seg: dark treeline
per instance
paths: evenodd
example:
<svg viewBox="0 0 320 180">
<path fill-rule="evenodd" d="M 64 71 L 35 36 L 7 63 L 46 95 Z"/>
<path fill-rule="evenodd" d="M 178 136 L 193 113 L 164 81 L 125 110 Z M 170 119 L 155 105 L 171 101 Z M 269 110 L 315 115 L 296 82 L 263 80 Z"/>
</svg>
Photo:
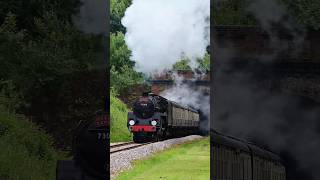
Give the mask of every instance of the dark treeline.
<svg viewBox="0 0 320 180">
<path fill-rule="evenodd" d="M 78 12 L 81 5 L 80 1 L 76 0 L 37 0 L 35 1 L 25 0 L 0 1 L 0 104 L 12 113 L 22 114 L 47 131 L 50 135 L 54 137 L 54 142 L 58 147 L 65 148 L 70 147 L 73 131 L 80 120 L 88 120 L 98 108 L 103 108 L 104 101 L 103 98 L 106 94 L 104 87 L 105 79 L 105 67 L 103 67 L 103 45 L 102 38 L 97 35 L 83 33 L 77 29 L 72 20 L 74 15 Z"/>
<path fill-rule="evenodd" d="M 295 0 L 214 0 L 212 8 L 212 16 L 214 25 L 255 25 L 259 24 L 259 18 L 264 18 L 270 22 L 275 21 L 280 21 L 284 22 L 292 21 L 301 26 L 306 27 L 310 29 L 314 29 L 318 30 L 320 27 L 320 1 L 314 0 L 305 1 Z M 281 16 L 284 19 L 276 19 Z"/>
</svg>

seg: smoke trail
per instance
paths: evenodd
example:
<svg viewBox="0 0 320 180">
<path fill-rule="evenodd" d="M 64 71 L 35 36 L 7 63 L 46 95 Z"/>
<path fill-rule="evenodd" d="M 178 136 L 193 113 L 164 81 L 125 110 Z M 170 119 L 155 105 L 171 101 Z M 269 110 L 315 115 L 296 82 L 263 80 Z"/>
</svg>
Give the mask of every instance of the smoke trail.
<svg viewBox="0 0 320 180">
<path fill-rule="evenodd" d="M 283 4 L 279 3 L 279 1 L 275 0 L 255 0 L 251 2 L 247 8 L 247 11 L 252 13 L 264 29 L 271 29 L 273 24 L 279 22 L 284 21 L 285 16 L 287 16 L 286 10 Z"/>
<path fill-rule="evenodd" d="M 298 180 L 302 179 L 309 180 L 315 180 L 320 178 L 318 171 L 320 164 L 319 160 L 320 154 L 318 151 L 320 147 L 319 132 L 320 105 L 304 98 L 271 92 L 267 89 L 263 89 L 258 79 L 252 78 L 260 75 L 256 73 L 252 73 L 253 69 L 247 68 L 247 72 L 236 69 L 232 69 L 226 64 L 222 64 L 219 68 L 215 70 L 214 93 L 214 121 L 211 123 L 213 128 L 224 133 L 254 141 L 261 145 L 264 145 L 277 152 L 283 152 L 284 157 L 290 156 L 289 160 L 286 160 L 288 179 L 293 180 Z M 289 161 L 295 161 L 294 165 Z M 309 179 L 308 177 L 301 174 L 309 175 Z M 228 68 L 228 73 L 224 71 Z M 215 58 L 223 61 L 224 59 Z"/>
<path fill-rule="evenodd" d="M 105 34 L 109 32 L 108 19 L 108 12 L 109 8 L 107 7 L 108 1 L 106 0 L 81 0 L 81 5 L 79 14 L 75 15 L 73 18 L 73 20 L 75 24 L 80 30 L 85 32 L 86 33 L 101 34 Z"/>
<path fill-rule="evenodd" d="M 233 65 L 233 60 L 240 56 L 234 46 L 224 47 L 218 45 L 233 43 L 231 42 L 214 42 L 215 44 L 214 85 L 214 99 L 213 104 L 214 110 L 213 121 L 211 124 L 213 128 L 222 132 L 254 141 L 261 145 L 265 145 L 276 152 L 280 152 L 285 161 L 288 180 L 315 180 L 320 179 L 320 175 L 319 171 L 320 165 L 320 154 L 318 151 L 320 148 L 320 125 L 319 121 L 320 117 L 320 104 L 309 99 L 282 92 L 272 91 L 269 87 L 262 84 L 267 81 L 273 86 L 277 81 L 282 83 L 291 78 L 297 79 L 301 78 L 301 81 L 306 81 L 306 77 L 312 79 L 319 79 L 319 76 L 308 72 L 301 77 L 301 74 L 287 75 L 284 77 L 278 77 L 273 71 L 266 70 L 271 67 L 266 66 L 263 55 L 252 57 L 252 61 L 256 62 L 256 65 L 250 65 L 249 59 L 242 59 L 242 68 Z M 253 15 L 261 26 L 268 34 L 271 40 L 268 44 L 262 44 L 267 48 L 276 49 L 270 57 L 271 61 L 277 63 L 279 53 L 284 53 L 283 60 L 294 58 L 299 59 L 300 52 L 305 35 L 305 30 L 297 24 L 287 11 L 286 7 L 277 0 L 252 0 L 246 10 Z M 282 29 L 285 34 L 291 36 L 292 40 L 284 40 L 280 38 L 278 32 L 273 30 L 277 27 Z M 285 87 L 288 84 L 280 84 Z"/>
<path fill-rule="evenodd" d="M 180 104 L 194 108 L 200 110 L 203 116 L 201 116 L 200 127 L 202 131 L 207 132 L 209 131 L 210 107 L 210 96 L 205 94 L 197 89 L 196 89 L 190 85 L 185 83 L 183 83 L 184 78 L 175 74 L 173 74 L 173 79 L 175 79 L 175 83 L 173 87 L 166 90 L 160 94 L 160 95 L 164 97 Z"/>
<path fill-rule="evenodd" d="M 207 46 L 209 45 L 209 31 L 210 23 L 209 19 L 210 15 L 210 0 L 133 0 L 132 4 L 126 11 L 122 23 L 126 28 L 127 31 L 125 37 L 126 43 L 132 52 L 132 56 L 131 59 L 136 62 L 136 69 L 139 71 L 149 75 L 155 72 L 160 72 L 166 69 L 168 69 L 182 57 L 188 57 L 191 61 L 191 66 L 195 68 L 196 62 L 196 58 L 203 58 L 205 54 Z"/>
<path fill-rule="evenodd" d="M 293 51 L 291 51 L 291 55 L 294 56 L 298 54 L 301 50 L 302 43 L 305 37 L 305 29 L 299 25 L 287 10 L 287 8 L 281 1 L 277 0 L 252 0 L 246 9 L 248 12 L 254 16 L 258 23 L 268 34 L 270 36 L 271 42 L 269 45 L 272 49 L 274 46 L 276 50 L 275 55 L 283 51 L 291 49 L 296 49 Z M 292 37 L 292 41 L 288 43 L 283 41 L 279 38 L 279 30 Z"/>
</svg>

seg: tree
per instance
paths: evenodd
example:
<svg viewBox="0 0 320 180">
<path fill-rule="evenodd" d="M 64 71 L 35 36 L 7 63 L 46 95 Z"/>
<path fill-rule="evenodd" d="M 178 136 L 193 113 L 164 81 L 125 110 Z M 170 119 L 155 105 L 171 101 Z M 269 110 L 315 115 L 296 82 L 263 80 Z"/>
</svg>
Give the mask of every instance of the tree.
<svg viewBox="0 0 320 180">
<path fill-rule="evenodd" d="M 214 2 L 211 10 L 213 19 L 215 25 L 252 25 L 256 24 L 255 20 L 252 15 L 248 14 L 249 13 L 245 10 L 249 3 L 248 0 L 215 0 Z"/>
<path fill-rule="evenodd" d="M 131 2 L 131 0 L 111 0 L 110 5 L 111 5 L 110 20 L 110 26 L 111 24 L 110 32 L 113 33 L 120 32 L 125 33 L 125 27 L 121 24 L 121 20 L 125 13 L 126 8 L 127 8 L 130 6 Z"/>
<path fill-rule="evenodd" d="M 189 66 L 190 60 L 187 59 L 183 59 L 177 62 L 172 66 L 173 70 L 191 70 L 191 67 Z"/>
<path fill-rule="evenodd" d="M 303 1 L 299 0 L 283 0 L 283 1 L 287 6 L 287 8 L 291 15 L 296 18 L 297 21 L 301 24 L 307 27 L 318 30 L 319 28 L 320 30 L 320 10 L 319 12 L 320 6 L 320 1 L 316 0 L 307 0 Z"/>
<path fill-rule="evenodd" d="M 124 34 L 122 32 L 118 32 L 116 33 L 112 33 L 110 39 L 110 66 L 111 68 L 110 73 L 111 87 L 113 87 L 116 91 L 120 92 L 134 85 L 138 84 L 142 82 L 142 74 L 137 72 L 133 69 L 134 67 L 134 62 L 130 60 L 131 52 L 128 48 L 125 42 L 124 38 Z"/>
<path fill-rule="evenodd" d="M 216 0 L 213 5 L 211 11 L 213 16 L 213 20 L 215 25 L 256 25 L 257 23 L 256 18 L 255 20 L 254 14 L 250 14 L 248 11 L 248 6 L 255 1 L 249 0 Z M 298 0 L 273 0 L 278 3 L 282 3 L 286 7 L 286 11 L 290 17 L 291 17 L 299 24 L 312 29 L 320 29 L 320 1 L 316 0 L 304 0 L 306 1 Z"/>
<path fill-rule="evenodd" d="M 207 52 L 204 57 L 202 59 L 200 58 L 197 59 L 197 65 L 196 69 L 202 71 L 207 72 L 205 71 L 210 71 L 210 56 Z M 182 58 L 181 60 L 175 63 L 172 67 L 173 70 L 192 70 L 192 68 L 190 66 L 190 60 L 187 58 Z"/>
<path fill-rule="evenodd" d="M 134 66 L 134 62 L 130 60 L 131 52 L 128 48 L 125 42 L 124 35 L 122 32 L 118 32 L 116 33 L 112 33 L 110 37 L 110 67 L 114 66 L 114 68 L 118 71 L 125 65 L 132 67 Z"/>
<path fill-rule="evenodd" d="M 210 61 L 211 63 L 210 59 L 210 55 L 207 53 L 206 53 L 203 59 L 198 59 L 198 65 L 199 63 L 198 68 L 198 69 L 204 72 L 209 71 L 210 71 Z"/>
<path fill-rule="evenodd" d="M 73 15 L 77 13 L 79 9 L 80 4 L 80 0 L 65 0 L 61 1 L 51 0 L 7 0 L 0 2 L 0 24 L 2 24 L 5 18 L 8 13 L 12 13 L 16 15 L 17 19 L 17 28 L 22 29 L 26 29 L 30 32 L 33 32 L 34 28 L 34 18 L 39 18 L 43 16 L 46 12 L 51 11 L 55 12 L 56 16 L 59 18 L 71 21 Z"/>
<path fill-rule="evenodd" d="M 72 23 L 65 19 L 59 17 L 53 12 L 47 12 L 41 17 L 35 18 L 33 23 L 35 27 L 30 35 L 27 30 L 21 31 L 17 26 L 16 16 L 9 14 L 0 28 L 0 58 L 1 62 L 4 66 L 0 66 L 0 81 L 1 103 L 6 103 L 6 105 L 12 107 L 13 102 L 23 102 L 21 107 L 14 107 L 17 112 L 28 116 L 32 116 L 34 121 L 38 123 L 54 136 L 58 140 L 59 144 L 70 145 L 72 134 L 70 130 L 74 129 L 79 121 L 89 119 L 91 114 L 99 108 L 102 108 L 104 103 L 102 99 L 105 94 L 103 87 L 103 81 L 99 79 L 99 66 L 101 67 L 102 44 L 99 36 L 84 34 L 77 30 Z"/>
</svg>

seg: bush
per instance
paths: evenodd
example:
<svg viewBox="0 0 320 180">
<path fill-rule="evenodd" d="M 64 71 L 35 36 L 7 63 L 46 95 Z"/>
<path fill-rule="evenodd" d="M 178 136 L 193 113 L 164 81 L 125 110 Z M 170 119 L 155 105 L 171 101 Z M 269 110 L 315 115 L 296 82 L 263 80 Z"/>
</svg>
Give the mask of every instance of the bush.
<svg viewBox="0 0 320 180">
<path fill-rule="evenodd" d="M 110 142 L 123 142 L 132 140 L 132 137 L 127 128 L 127 113 L 130 111 L 126 105 L 116 97 L 116 94 L 112 91 L 110 95 L 110 112 L 111 116 L 110 125 Z"/>
<path fill-rule="evenodd" d="M 10 113 L 0 105 L 0 179 L 13 180 L 42 180 L 55 179 L 55 170 L 56 162 L 58 158 L 58 154 L 52 146 L 52 139 L 31 122 L 27 120 L 24 116 Z"/>
</svg>

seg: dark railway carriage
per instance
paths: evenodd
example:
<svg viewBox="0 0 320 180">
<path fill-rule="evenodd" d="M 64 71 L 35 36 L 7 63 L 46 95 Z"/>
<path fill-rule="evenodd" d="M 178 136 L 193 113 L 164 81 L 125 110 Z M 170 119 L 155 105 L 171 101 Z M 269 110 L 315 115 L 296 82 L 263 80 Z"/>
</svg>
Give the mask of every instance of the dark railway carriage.
<svg viewBox="0 0 320 180">
<path fill-rule="evenodd" d="M 217 132 L 213 131 L 211 133 L 211 142 L 212 146 L 211 150 L 213 159 L 212 176 L 214 180 L 286 180 L 285 168 L 282 164 L 281 159 L 275 154 L 250 143 L 227 136 L 225 136 Z"/>
<path fill-rule="evenodd" d="M 165 99 L 167 98 L 150 93 L 144 93 L 134 104 L 133 108 L 133 112 L 128 112 L 128 121 L 127 125 L 130 132 L 133 133 L 133 140 L 136 142 L 151 140 L 159 140 L 164 139 L 168 137 L 175 137 L 184 135 L 195 134 L 199 133 L 199 115 L 198 111 L 189 107 L 183 106 L 175 102 Z"/>
</svg>

